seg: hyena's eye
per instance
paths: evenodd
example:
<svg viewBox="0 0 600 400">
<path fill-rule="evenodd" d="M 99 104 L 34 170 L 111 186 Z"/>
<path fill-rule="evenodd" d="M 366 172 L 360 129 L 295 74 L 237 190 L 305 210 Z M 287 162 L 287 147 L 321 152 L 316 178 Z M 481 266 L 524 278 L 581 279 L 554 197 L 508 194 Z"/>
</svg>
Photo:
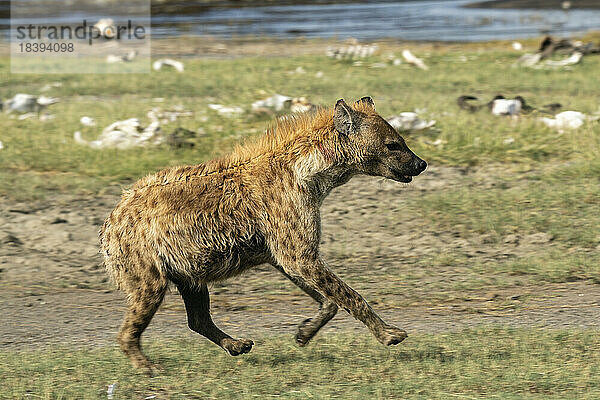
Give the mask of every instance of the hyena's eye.
<svg viewBox="0 0 600 400">
<path fill-rule="evenodd" d="M 398 151 L 403 150 L 403 147 L 401 143 L 395 142 L 390 143 L 386 144 L 386 147 L 391 151 Z"/>
</svg>

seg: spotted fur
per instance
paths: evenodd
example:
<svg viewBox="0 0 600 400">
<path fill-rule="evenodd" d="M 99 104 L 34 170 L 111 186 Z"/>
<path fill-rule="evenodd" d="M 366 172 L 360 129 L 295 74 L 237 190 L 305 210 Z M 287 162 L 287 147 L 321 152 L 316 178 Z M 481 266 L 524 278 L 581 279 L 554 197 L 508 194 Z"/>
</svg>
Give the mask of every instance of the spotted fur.
<svg viewBox="0 0 600 400">
<path fill-rule="evenodd" d="M 296 339 L 303 346 L 336 314 L 339 305 L 367 326 L 379 341 L 385 344 L 397 344 L 406 337 L 406 332 L 383 322 L 360 295 L 347 285 L 328 268 L 318 252 L 321 231 L 319 207 L 331 190 L 358 174 L 381 176 L 405 182 L 425 169 L 425 163 L 409 150 L 404 141 L 377 113 L 370 98 L 363 98 L 351 107 L 340 99 L 335 107 L 279 119 L 258 140 L 239 147 L 225 157 L 197 165 L 169 168 L 141 179 L 122 195 L 122 199 L 106 220 L 100 232 L 100 241 L 107 271 L 114 281 L 128 296 L 128 310 L 118 337 L 121 348 L 136 366 L 151 370 L 153 366 L 141 352 L 140 337 L 162 301 L 169 282 L 177 286 L 186 306 L 189 327 L 234 355 L 249 352 L 253 343 L 246 339 L 234 339 L 217 328 L 210 316 L 207 284 L 231 278 L 259 264 L 268 263 L 273 265 L 320 304 L 319 314 L 300 325 Z"/>
</svg>

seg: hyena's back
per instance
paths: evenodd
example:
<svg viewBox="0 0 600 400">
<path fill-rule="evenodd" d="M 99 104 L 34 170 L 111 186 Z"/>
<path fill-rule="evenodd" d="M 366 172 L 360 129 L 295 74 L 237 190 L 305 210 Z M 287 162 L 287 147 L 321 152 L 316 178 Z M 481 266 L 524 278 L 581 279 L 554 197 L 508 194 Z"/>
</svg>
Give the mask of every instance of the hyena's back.
<svg viewBox="0 0 600 400">
<path fill-rule="evenodd" d="M 126 192 L 101 229 L 100 236 L 106 267 L 116 284 L 127 292 L 128 287 L 148 278 L 194 283 L 209 282 L 228 278 L 247 268 L 267 261 L 264 240 L 258 229 L 257 216 L 261 201 L 255 201 L 256 193 L 248 193 L 252 183 L 238 171 L 223 172 L 213 172 L 205 165 L 169 168 L 142 179 Z"/>
<path fill-rule="evenodd" d="M 387 345 L 397 344 L 406 338 L 406 332 L 383 321 L 360 295 L 328 268 L 319 253 L 320 233 L 319 206 L 332 189 L 343 184 L 356 174 L 380 176 L 407 183 L 426 168 L 426 164 L 409 149 L 401 136 L 376 112 L 371 98 L 365 97 L 350 106 L 340 99 L 333 108 L 280 119 L 255 143 L 243 146 L 224 158 L 201 165 L 169 169 L 141 180 L 124 197 L 102 228 L 101 239 L 108 269 L 128 296 L 128 308 L 118 336 L 120 347 L 135 365 L 152 371 L 153 365 L 141 352 L 140 337 L 160 305 L 171 281 L 175 283 L 185 304 L 189 327 L 233 355 L 248 353 L 254 344 L 251 340 L 231 337 L 216 326 L 211 317 L 208 281 L 224 279 L 256 264 L 269 262 L 319 304 L 319 313 L 300 324 L 296 338 L 298 345 L 304 346 L 342 307 L 367 326 L 380 342 Z"/>
</svg>

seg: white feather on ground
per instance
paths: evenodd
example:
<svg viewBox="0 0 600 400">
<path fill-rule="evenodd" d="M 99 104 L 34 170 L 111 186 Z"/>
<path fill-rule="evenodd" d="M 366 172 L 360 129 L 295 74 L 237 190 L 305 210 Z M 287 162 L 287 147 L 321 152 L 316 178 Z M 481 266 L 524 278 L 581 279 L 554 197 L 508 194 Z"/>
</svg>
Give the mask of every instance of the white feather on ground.
<svg viewBox="0 0 600 400">
<path fill-rule="evenodd" d="M 161 70 L 163 66 L 168 66 L 173 68 L 177 71 L 180 72 L 184 72 L 184 64 L 181 62 L 177 61 L 173 59 L 159 59 L 153 63 L 153 68 L 156 72 L 157 71 Z"/>
<path fill-rule="evenodd" d="M 403 132 L 411 132 L 418 131 L 430 128 L 435 125 L 436 121 L 434 120 L 427 121 L 420 118 L 417 113 L 413 112 L 403 112 L 398 115 L 388 118 L 388 122 L 392 127 L 398 131 Z"/>
<path fill-rule="evenodd" d="M 80 123 L 85 126 L 90 127 L 92 127 L 96 125 L 96 123 L 94 119 L 88 116 L 84 116 L 80 118 Z"/>
<path fill-rule="evenodd" d="M 583 53 L 575 51 L 572 55 L 567 58 L 560 60 L 557 61 L 553 60 L 546 60 L 544 63 L 545 66 L 556 67 L 562 67 L 572 65 L 574 65 L 580 62 L 583 57 Z"/>
<path fill-rule="evenodd" d="M 263 108 L 270 109 L 277 111 L 281 111 L 285 109 L 290 107 L 292 101 L 292 97 L 287 96 L 278 94 L 274 94 L 274 95 L 262 100 L 255 101 L 251 106 L 253 111 L 257 111 L 263 109 Z"/>
<path fill-rule="evenodd" d="M 232 117 L 232 116 L 241 114 L 245 111 L 240 107 L 236 106 L 226 106 L 219 104 L 208 104 L 208 107 L 213 110 L 218 112 L 221 115 L 228 117 Z"/>
<path fill-rule="evenodd" d="M 403 50 L 402 55 L 406 61 L 406 62 L 419 68 L 423 70 L 428 70 L 429 68 L 423 61 L 423 60 L 415 56 L 408 49 L 404 49 L 406 50 Z"/>
<path fill-rule="evenodd" d="M 159 107 L 154 107 L 147 113 L 147 117 L 153 122 L 158 122 L 162 124 L 167 124 L 171 122 L 175 122 L 178 118 L 183 117 L 189 117 L 193 116 L 193 112 L 186 110 L 180 105 L 176 105 L 168 109 L 164 110 Z"/>
<path fill-rule="evenodd" d="M 107 64 L 108 63 L 112 63 L 129 62 L 133 60 L 137 55 L 137 51 L 133 50 L 124 55 L 117 55 L 109 54 L 106 59 Z"/>
<path fill-rule="evenodd" d="M 267 112 L 274 111 L 278 112 L 288 110 L 294 113 L 306 112 L 315 108 L 315 106 L 304 97 L 292 97 L 276 94 L 265 99 L 256 101 L 257 102 L 252 103 L 251 107 L 254 112 Z"/>
</svg>

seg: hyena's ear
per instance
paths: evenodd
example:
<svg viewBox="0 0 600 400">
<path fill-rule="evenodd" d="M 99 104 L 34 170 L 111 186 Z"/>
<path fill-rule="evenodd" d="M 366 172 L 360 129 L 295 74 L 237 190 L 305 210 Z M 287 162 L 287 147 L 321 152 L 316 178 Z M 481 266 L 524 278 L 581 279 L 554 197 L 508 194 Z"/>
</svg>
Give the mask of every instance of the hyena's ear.
<svg viewBox="0 0 600 400">
<path fill-rule="evenodd" d="M 353 133 L 356 129 L 360 118 L 359 114 L 346 104 L 343 99 L 339 99 L 336 103 L 334 110 L 334 126 L 337 132 L 344 135 L 349 135 Z"/>
<path fill-rule="evenodd" d="M 373 100 L 372 97 L 369 96 L 365 96 L 360 99 L 354 104 L 359 105 L 363 104 L 368 106 L 374 110 L 375 110 L 375 105 Z"/>
</svg>

